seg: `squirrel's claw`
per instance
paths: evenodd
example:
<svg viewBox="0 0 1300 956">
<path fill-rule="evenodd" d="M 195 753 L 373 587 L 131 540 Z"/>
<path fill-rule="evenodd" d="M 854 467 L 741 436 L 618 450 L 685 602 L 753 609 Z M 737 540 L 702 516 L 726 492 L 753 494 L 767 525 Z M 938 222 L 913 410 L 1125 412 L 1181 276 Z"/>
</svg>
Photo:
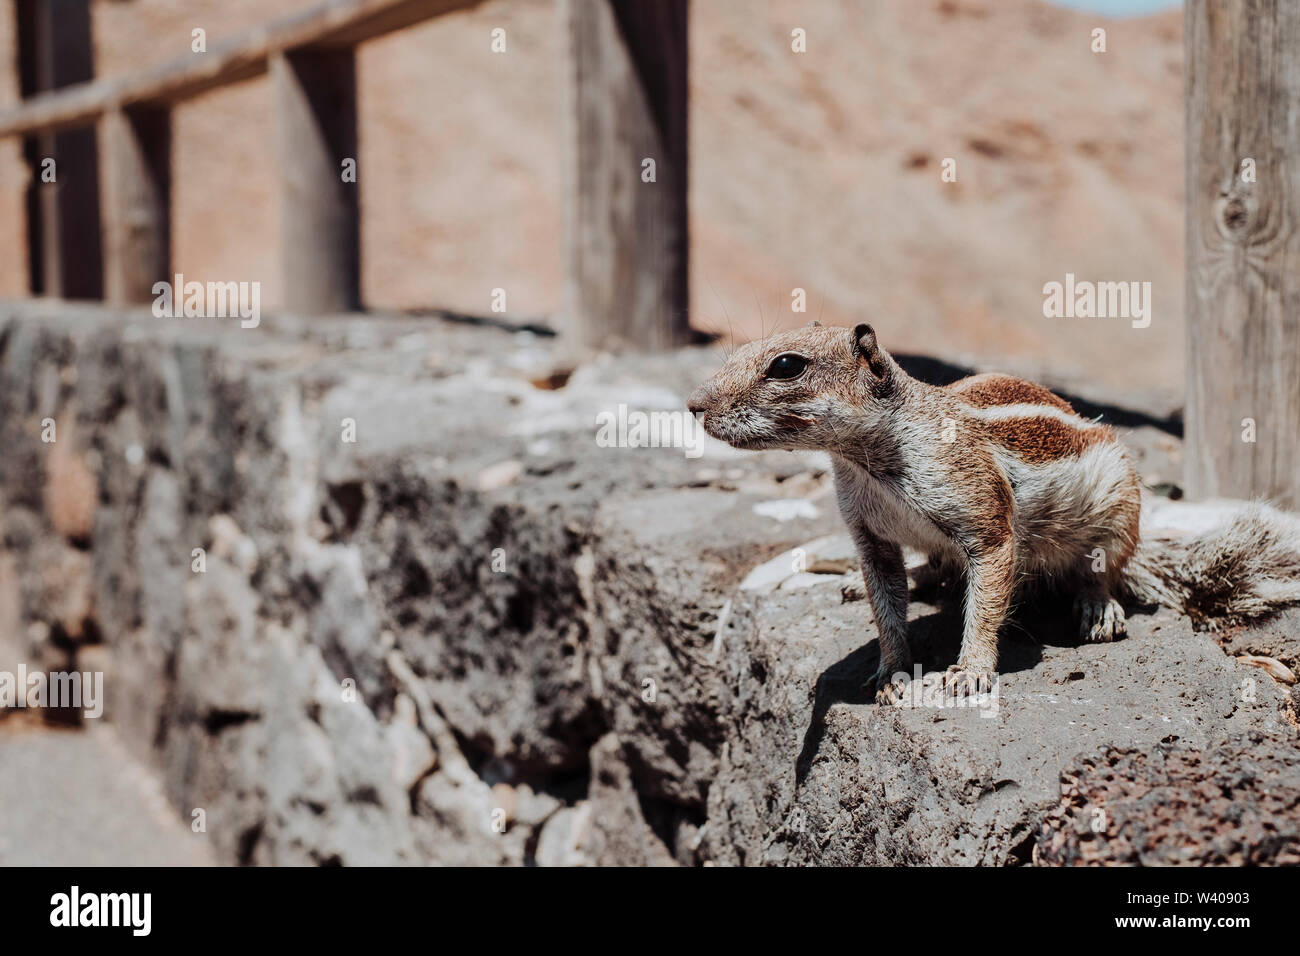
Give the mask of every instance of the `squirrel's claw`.
<svg viewBox="0 0 1300 956">
<path fill-rule="evenodd" d="M 983 695 L 991 692 L 993 687 L 993 679 L 992 674 L 986 671 L 968 671 L 959 664 L 950 666 L 945 672 L 943 682 L 945 695 L 955 697 L 969 697 Z"/>
<path fill-rule="evenodd" d="M 1122 606 L 1114 598 L 1093 598 L 1080 596 L 1075 603 L 1075 611 L 1079 621 L 1080 638 L 1084 641 L 1090 643 L 1110 642 L 1126 635 L 1126 617 Z"/>
<path fill-rule="evenodd" d="M 891 680 L 892 676 L 899 673 L 901 669 L 897 667 L 887 668 L 882 664 L 868 684 L 868 692 L 873 692 L 875 702 L 880 705 L 896 705 L 902 702 L 903 698 L 905 681 L 901 680 L 896 682 Z"/>
<path fill-rule="evenodd" d="M 879 705 L 899 705 L 903 700 L 903 691 L 900 684 L 890 682 L 885 684 L 876 691 L 875 698 L 875 702 Z"/>
</svg>

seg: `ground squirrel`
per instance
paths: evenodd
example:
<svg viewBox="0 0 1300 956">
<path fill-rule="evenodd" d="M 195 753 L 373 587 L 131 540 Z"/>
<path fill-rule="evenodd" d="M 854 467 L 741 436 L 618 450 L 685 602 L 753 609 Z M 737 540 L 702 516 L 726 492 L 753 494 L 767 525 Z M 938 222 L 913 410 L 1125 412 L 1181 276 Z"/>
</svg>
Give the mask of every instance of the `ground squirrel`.
<svg viewBox="0 0 1300 956">
<path fill-rule="evenodd" d="M 1006 375 L 982 373 L 939 388 L 909 377 L 880 345 L 869 324 L 850 329 L 813 325 L 743 345 L 687 402 L 709 435 L 742 449 L 822 450 L 830 453 L 840 510 L 860 554 L 864 580 L 879 632 L 880 664 L 874 680 L 878 701 L 896 700 L 900 689 L 890 678 L 912 666 L 907 634 L 908 583 L 902 550 L 907 545 L 929 555 L 932 569 L 965 577 L 965 621 L 959 660 L 945 675 L 945 686 L 955 694 L 979 692 L 997 669 L 999 629 L 1019 588 L 1037 581 L 1074 597 L 1084 641 L 1110 641 L 1126 632 L 1123 598 L 1142 603 L 1166 603 L 1206 621 L 1255 617 L 1300 599 L 1300 519 L 1264 505 L 1234 502 L 1152 507 L 1125 449 L 1110 426 L 1078 416 L 1070 404 L 1040 385 Z"/>
</svg>

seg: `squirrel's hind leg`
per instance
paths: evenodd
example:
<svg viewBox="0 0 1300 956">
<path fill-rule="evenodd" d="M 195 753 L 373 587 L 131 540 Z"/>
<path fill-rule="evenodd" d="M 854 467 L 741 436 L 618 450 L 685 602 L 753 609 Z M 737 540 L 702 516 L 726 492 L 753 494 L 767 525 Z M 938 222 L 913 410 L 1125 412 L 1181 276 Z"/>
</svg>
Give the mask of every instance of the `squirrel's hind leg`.
<svg viewBox="0 0 1300 956">
<path fill-rule="evenodd" d="M 1104 573 L 1095 572 L 1081 583 L 1075 599 L 1074 610 L 1078 623 L 1080 640 L 1090 643 L 1106 643 L 1125 636 L 1127 628 L 1124 608 L 1115 596 L 1120 592 L 1120 575 L 1133 550 L 1132 542 L 1136 540 L 1136 528 L 1125 535 L 1117 535 L 1107 542 L 1107 559 Z"/>
<path fill-rule="evenodd" d="M 1134 551 L 1139 535 L 1141 504 L 1140 484 L 1135 472 L 1125 459 L 1127 473 L 1115 496 L 1105 499 L 1105 507 L 1098 510 L 1086 523 L 1102 530 L 1101 536 L 1089 543 L 1083 581 L 1075 601 L 1075 607 L 1081 640 L 1091 643 L 1109 642 L 1125 636 L 1127 629 L 1125 611 L 1115 596 L 1121 592 L 1121 576 Z"/>
</svg>

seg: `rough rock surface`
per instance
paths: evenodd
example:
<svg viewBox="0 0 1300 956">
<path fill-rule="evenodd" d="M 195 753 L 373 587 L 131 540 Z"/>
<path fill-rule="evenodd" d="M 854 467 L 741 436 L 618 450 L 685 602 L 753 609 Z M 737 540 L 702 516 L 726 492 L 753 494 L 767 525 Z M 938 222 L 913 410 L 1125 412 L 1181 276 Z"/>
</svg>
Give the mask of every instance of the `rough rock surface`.
<svg viewBox="0 0 1300 956">
<path fill-rule="evenodd" d="M 834 583 L 789 598 L 767 599 L 733 614 L 730 674 L 740 709 L 710 801 L 709 819 L 724 826 L 711 840 L 715 857 L 732 862 L 882 864 L 908 863 L 1009 864 L 1028 862 L 1039 821 L 1060 796 L 1059 772 L 1073 755 L 1107 745 L 1145 747 L 1176 740 L 1196 749 L 1211 746 L 1233 732 L 1262 728 L 1294 743 L 1288 695 L 1221 653 L 1211 640 L 1168 612 L 1132 617 L 1129 639 L 1110 645 L 1078 645 L 1073 641 L 1040 641 L 1038 635 L 1069 633 L 1065 616 L 1049 612 L 1013 626 L 1005 644 L 996 708 L 936 707 L 922 699 L 902 707 L 880 708 L 868 703 L 860 687 L 876 668 L 876 645 L 861 646 L 862 605 L 836 605 Z M 951 611 L 916 603 L 912 611 L 912 638 L 926 671 L 940 670 L 957 658 L 958 622 Z"/>
<path fill-rule="evenodd" d="M 1300 865 L 1300 754 L 1293 741 L 1276 739 L 1252 731 L 1204 751 L 1166 743 L 1150 749 L 1106 747 L 1101 753 L 1077 756 L 1062 774 L 1063 799 L 1045 820 L 1035 848 L 1036 862 L 1048 865 L 1140 864 L 1145 865 Z"/>
<path fill-rule="evenodd" d="M 1134 614 L 1127 641 L 1080 647 L 1062 607 L 1027 607 L 1008 631 L 996 712 L 917 705 L 880 709 L 862 694 L 876 655 L 873 626 L 854 584 L 823 457 L 780 453 L 740 454 L 710 441 L 698 449 L 606 447 L 597 439 L 597 414 L 680 409 L 682 395 L 720 359 L 714 350 L 597 361 L 566 376 L 544 338 L 427 320 L 264 318 L 260 329 L 57 306 L 0 311 L 0 664 L 105 670 L 106 716 L 131 752 L 154 768 L 181 819 L 204 807 L 212 856 L 224 863 L 727 864 L 1028 863 L 1043 820 L 1061 801 L 1061 772 L 1081 753 L 1172 744 L 1202 752 L 1250 732 L 1296 747 L 1292 693 L 1168 612 Z M 928 672 L 956 659 L 952 597 L 941 591 L 912 606 L 913 640 Z M 1153 471 L 1169 473 L 1159 418 L 1136 416 L 1129 436 Z M 1239 633 L 1243 655 L 1274 646 Z M 763 586 L 740 587 L 766 561 Z"/>
</svg>

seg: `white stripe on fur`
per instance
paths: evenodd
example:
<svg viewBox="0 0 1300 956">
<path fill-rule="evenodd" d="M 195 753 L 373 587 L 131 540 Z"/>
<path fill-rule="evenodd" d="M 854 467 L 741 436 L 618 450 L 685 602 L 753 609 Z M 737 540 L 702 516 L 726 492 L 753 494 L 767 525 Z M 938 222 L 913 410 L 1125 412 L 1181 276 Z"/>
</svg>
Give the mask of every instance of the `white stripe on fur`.
<svg viewBox="0 0 1300 956">
<path fill-rule="evenodd" d="M 980 408 L 976 407 L 971 409 L 972 414 L 985 420 L 992 421 L 1038 417 L 1050 418 L 1076 428 L 1085 429 L 1096 427 L 1099 423 L 1090 421 L 1050 405 L 1026 403 L 992 406 Z"/>
</svg>

